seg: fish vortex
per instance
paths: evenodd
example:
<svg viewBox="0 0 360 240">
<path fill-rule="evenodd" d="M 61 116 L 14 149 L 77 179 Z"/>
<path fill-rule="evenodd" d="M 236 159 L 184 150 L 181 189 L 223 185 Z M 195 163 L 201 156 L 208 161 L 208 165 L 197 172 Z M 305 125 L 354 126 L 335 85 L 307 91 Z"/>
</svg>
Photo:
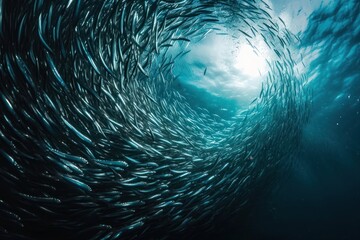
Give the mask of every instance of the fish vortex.
<svg viewBox="0 0 360 240">
<path fill-rule="evenodd" d="M 0 74 L 1 78 L 0 93 L 0 172 L 0 238 L 57 238 L 129 239 L 171 237 L 187 231 L 195 226 L 207 229 L 218 215 L 225 215 L 244 206 L 253 190 L 263 182 L 271 181 L 275 172 L 286 169 L 289 154 L 296 148 L 301 132 L 303 122 L 307 119 L 309 95 L 303 85 L 305 78 L 296 76 L 292 56 L 297 39 L 267 12 L 271 8 L 261 1 L 217 1 L 185 0 L 181 1 L 159 0 L 144 1 L 86 0 L 40 1 L 1 0 L 0 5 Z M 199 40 L 218 26 L 228 29 L 240 29 L 238 37 L 244 37 L 251 43 L 253 37 L 261 36 L 277 58 L 269 60 L 270 72 L 255 103 L 231 119 L 224 119 L 203 109 L 194 109 L 183 95 L 172 72 L 178 58 L 167 51 L 176 43 Z"/>
</svg>

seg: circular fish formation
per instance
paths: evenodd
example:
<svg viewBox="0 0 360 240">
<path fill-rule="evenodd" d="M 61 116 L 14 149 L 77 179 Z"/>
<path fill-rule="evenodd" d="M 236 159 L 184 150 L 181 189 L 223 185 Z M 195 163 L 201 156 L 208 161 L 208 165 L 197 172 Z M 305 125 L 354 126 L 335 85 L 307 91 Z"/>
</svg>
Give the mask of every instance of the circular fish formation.
<svg viewBox="0 0 360 240">
<path fill-rule="evenodd" d="M 285 27 L 283 22 L 271 18 L 271 9 L 265 2 L 248 0 L 239 1 L 163 0 L 140 1 L 110 0 L 69 0 L 55 1 L 33 0 L 26 1 L 0 0 L 0 7 L 0 187 L 0 238 L 27 239 L 46 237 L 108 239 L 167 238 L 183 233 L 196 226 L 207 230 L 218 216 L 225 215 L 244 206 L 255 188 L 263 182 L 271 181 L 275 172 L 286 169 L 289 154 L 295 149 L 301 134 L 302 125 L 308 115 L 309 95 L 304 86 L 304 79 L 294 73 L 293 47 L 297 40 Z M 249 108 L 230 119 L 224 119 L 204 109 L 193 108 L 177 86 L 177 79 L 172 72 L 178 58 L 187 53 L 185 47 L 174 57 L 169 51 L 176 43 L 185 46 L 195 40 L 200 41 L 210 31 L 215 31 L 220 26 L 238 33 L 232 37 L 242 39 L 255 47 L 253 39 L 258 36 L 263 39 L 275 57 L 268 61 L 270 71 L 258 97 Z"/>
</svg>

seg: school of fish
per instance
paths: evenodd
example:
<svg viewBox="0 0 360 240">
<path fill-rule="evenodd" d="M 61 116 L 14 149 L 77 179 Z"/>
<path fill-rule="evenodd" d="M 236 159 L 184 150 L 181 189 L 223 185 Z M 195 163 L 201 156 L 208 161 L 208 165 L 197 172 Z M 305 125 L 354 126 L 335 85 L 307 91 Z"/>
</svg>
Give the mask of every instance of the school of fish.
<svg viewBox="0 0 360 240">
<path fill-rule="evenodd" d="M 294 47 L 299 40 L 287 30 L 284 21 L 271 15 L 271 8 L 265 1 L 249 0 L 103 0 L 60 0 L 56 1 L 34 0 L 0 0 L 0 231 L 0 239 L 163 239 L 185 235 L 190 231 L 209 230 L 217 219 L 245 207 L 253 191 L 263 183 L 276 182 L 275 176 L 290 164 L 290 154 L 297 148 L 303 124 L 308 118 L 311 93 L 306 88 L 306 76 L 298 76 L 295 72 Z M 177 79 L 171 72 L 178 58 L 187 53 L 186 48 L 174 57 L 168 51 L 176 44 L 188 45 L 195 39 L 199 40 L 220 27 L 238 31 L 234 38 L 243 38 L 256 49 L 252 39 L 260 36 L 275 55 L 268 63 L 271 69 L 259 95 L 246 111 L 241 111 L 230 119 L 225 119 L 202 108 L 193 108 L 176 86 Z"/>
</svg>

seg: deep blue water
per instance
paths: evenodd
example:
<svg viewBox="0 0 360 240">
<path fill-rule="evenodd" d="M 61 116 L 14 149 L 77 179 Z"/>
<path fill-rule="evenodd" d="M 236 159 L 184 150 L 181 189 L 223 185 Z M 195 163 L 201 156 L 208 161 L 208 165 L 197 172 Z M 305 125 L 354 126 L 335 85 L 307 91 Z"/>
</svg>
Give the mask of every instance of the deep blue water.
<svg viewBox="0 0 360 240">
<path fill-rule="evenodd" d="M 270 54 L 266 57 L 280 60 L 285 66 L 275 77 L 284 77 L 283 81 L 270 81 L 267 90 L 261 83 L 266 71 L 261 68 L 261 59 L 248 53 L 246 48 L 222 53 L 231 42 L 220 26 L 215 34 L 198 43 L 186 38 L 187 28 L 181 28 L 170 20 L 180 13 L 190 18 L 181 24 L 189 23 L 190 28 L 200 15 L 183 13 L 181 6 L 171 15 L 166 7 L 173 6 L 170 0 L 163 5 L 165 14 L 156 15 L 157 1 L 148 1 L 152 7 L 146 4 L 128 8 L 123 3 L 113 11 L 127 12 L 131 26 L 126 29 L 132 33 L 121 35 L 126 51 L 124 62 L 115 64 L 119 59 L 111 58 L 100 49 L 92 58 L 92 53 L 100 44 L 91 37 L 82 39 L 74 36 L 70 25 L 62 24 L 69 39 L 60 48 L 48 15 L 44 31 L 41 21 L 47 10 L 43 1 L 33 1 L 39 9 L 33 8 L 35 18 L 29 17 L 37 26 L 34 40 L 21 39 L 22 35 L 30 37 L 34 29 L 25 25 L 23 34 L 7 37 L 13 26 L 23 25 L 27 14 L 15 3 L 19 15 L 10 11 L 12 7 L 8 0 L 5 5 L 6 14 L 0 13 L 1 31 L 1 76 L 5 82 L 1 87 L 1 142 L 1 175 L 0 189 L 1 211 L 12 217 L 0 216 L 1 236 L 21 236 L 25 239 L 40 235 L 41 224 L 49 224 L 43 234 L 51 237 L 55 232 L 67 236 L 92 236 L 99 240 L 105 236 L 116 239 L 117 234 L 127 239 L 135 239 L 139 236 L 185 237 L 192 236 L 199 239 L 360 239 L 360 4 L 359 0 L 325 1 L 316 0 L 292 1 L 274 0 L 266 2 L 272 6 L 271 15 L 282 18 L 287 26 L 299 39 L 295 47 L 290 40 L 283 55 Z M 185 45 L 192 43 L 192 53 L 181 59 L 168 63 L 161 51 L 157 55 L 159 28 L 166 37 L 167 29 L 185 34 L 177 36 L 181 43 L 175 46 L 173 52 L 186 50 Z M 119 29 L 113 29 L 96 18 L 104 26 L 95 34 L 86 28 L 88 22 L 84 20 L 82 34 L 92 36 L 102 32 L 111 43 L 111 33 L 117 36 Z M 156 17 L 144 21 L 145 30 L 136 32 L 139 17 L 131 12 L 143 8 Z M 80 0 L 68 4 L 75 9 L 64 17 L 68 22 L 82 10 L 82 17 L 88 15 Z M 151 55 L 155 63 L 171 66 L 152 72 L 159 65 L 142 67 L 141 52 Z M 67 62 L 64 48 L 69 42 L 75 44 L 68 49 L 75 62 Z M 261 19 L 256 5 L 249 13 L 249 18 L 255 17 L 254 24 Z M 307 120 L 307 90 L 311 91 L 309 120 L 302 125 L 299 121 Z M 297 70 L 307 77 L 305 82 L 292 82 Z M 259 24 L 257 29 L 270 38 L 271 27 Z M 195 227 L 205 222 L 213 228 L 208 234 Z M 143 48 L 136 40 L 145 36 L 151 36 Z M 119 67 L 124 67 L 118 79 L 109 80 Z M 89 8 L 96 14 L 99 7 L 95 2 L 89 1 Z M 281 38 L 274 38 L 272 47 L 281 49 Z M 130 87 L 124 92 L 118 80 L 126 81 Z M 197 1 L 181 1 L 189 10 Z M 245 53 L 245 61 L 236 57 L 236 51 Z M 250 104 L 250 118 L 241 115 Z M 225 25 L 234 23 L 222 18 L 216 19 Z M 229 203 L 239 213 L 231 215 L 232 209 L 227 208 Z M 12 49 L 7 47 L 13 39 L 17 40 Z M 71 92 L 61 91 L 62 87 L 68 85 Z M 26 48 L 36 46 L 35 55 Z M 291 56 L 295 58 L 294 63 L 285 64 Z M 111 53 L 117 52 L 118 46 L 112 45 L 114 51 L 107 49 Z M 294 65 L 298 68 L 293 72 L 288 70 Z M 96 74 L 109 79 L 95 78 Z M 207 24 L 215 21 L 207 17 Z M 39 92 L 45 95 L 37 100 Z M 196 34 L 204 34 L 205 28 Z M 217 215 L 214 221 L 208 220 Z"/>
<path fill-rule="evenodd" d="M 311 84 L 313 88 L 313 104 L 309 122 L 305 128 L 299 152 L 295 156 L 295 162 L 289 170 L 288 174 L 278 182 L 278 188 L 266 196 L 257 200 L 247 217 L 230 220 L 231 228 L 225 228 L 224 233 L 228 239 L 360 239 L 360 89 L 360 1 L 336 1 L 325 4 L 310 15 L 308 27 L 302 34 L 303 45 L 308 47 L 311 51 L 319 51 L 319 55 L 309 64 L 307 72 L 315 76 Z M 245 227 L 240 227 L 245 222 Z"/>
</svg>

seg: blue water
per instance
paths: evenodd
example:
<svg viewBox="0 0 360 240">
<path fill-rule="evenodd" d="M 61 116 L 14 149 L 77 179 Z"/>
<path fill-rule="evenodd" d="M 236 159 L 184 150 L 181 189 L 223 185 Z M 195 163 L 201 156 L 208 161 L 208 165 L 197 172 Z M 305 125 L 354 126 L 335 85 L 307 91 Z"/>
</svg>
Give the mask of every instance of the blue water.
<svg viewBox="0 0 360 240">
<path fill-rule="evenodd" d="M 312 81 L 309 83 L 313 89 L 313 102 L 309 122 L 305 128 L 301 143 L 300 150 L 295 156 L 295 162 L 289 170 L 288 174 L 278 181 L 278 187 L 269 194 L 258 199 L 250 212 L 241 217 L 229 220 L 231 227 L 225 227 L 219 236 L 224 235 L 229 239 L 360 239 L 360 90 L 360 1 L 331 1 L 314 10 L 308 17 L 308 24 L 304 31 L 300 33 L 302 44 L 299 51 L 306 49 L 309 54 L 318 53 L 307 65 L 307 71 Z"/>
<path fill-rule="evenodd" d="M 169 24 L 169 29 L 180 34 L 173 47 L 152 55 L 154 64 L 141 66 L 137 36 L 130 41 L 124 62 L 127 90 L 118 91 L 118 81 L 107 81 L 87 76 L 89 72 L 110 73 L 85 50 L 99 47 L 92 39 L 73 38 L 76 51 L 68 52 L 88 65 L 69 66 L 53 32 L 53 41 L 49 36 L 50 22 L 53 8 L 49 8 L 48 24 L 40 24 L 46 12 L 44 1 L 34 1 L 44 10 L 37 13 L 37 38 L 27 41 L 37 46 L 41 68 L 24 43 L 33 32 L 32 26 L 18 36 L 18 44 L 12 42 L 12 27 L 26 22 L 27 11 L 17 3 L 13 13 L 11 4 L 5 4 L 6 14 L 0 13 L 0 23 L 2 62 L 0 74 L 5 83 L 1 87 L 1 154 L 0 168 L 1 172 L 0 211 L 8 215 L 0 215 L 0 237 L 8 233 L 1 225 L 9 225 L 9 236 L 41 236 L 36 232 L 46 226 L 43 238 L 66 236 L 81 238 L 92 235 L 95 239 L 114 238 L 135 239 L 139 236 L 187 239 L 276 239 L 360 239 L 360 70 L 360 0 L 305 0 L 301 1 L 265 0 L 256 2 L 270 13 L 258 14 L 258 8 L 239 8 L 240 20 L 253 19 L 252 26 L 227 26 L 235 23 L 221 15 L 219 23 L 210 19 L 212 33 L 202 37 L 208 28 L 199 28 L 198 35 L 186 35 L 188 28 Z M 158 52 L 158 30 L 173 16 L 160 13 L 157 24 L 154 17 L 146 30 L 155 29 L 153 52 Z M 80 101 L 85 93 L 76 83 L 84 78 L 89 81 L 91 97 L 100 99 L 94 102 Z M 217 7 L 215 13 L 236 13 L 242 1 L 231 1 L 229 9 Z M 87 16 L 87 11 L 80 1 L 68 1 L 76 16 L 81 9 Z M 165 57 L 189 50 L 189 54 L 168 63 Z M 244 35 L 249 37 L 260 53 L 255 55 L 246 43 Z M 188 10 L 205 1 L 181 1 Z M 134 25 L 139 17 L 123 4 L 121 13 L 128 10 Z M 285 25 L 299 40 L 283 40 L 290 35 L 284 34 Z M 141 78 L 131 77 L 130 68 L 141 70 Z M 70 92 L 59 93 L 57 87 L 69 86 Z M 62 163 L 62 158 L 75 162 L 79 167 Z M 30 90 L 32 85 L 40 87 L 34 95 Z M 44 93 L 44 99 L 32 99 L 40 93 Z M 132 37 L 138 27 L 131 25 Z M 158 1 L 168 7 L 171 1 Z M 151 6 L 149 14 L 158 14 Z M 114 165 L 122 172 L 111 171 Z M 48 90 L 47 83 L 56 83 Z M 21 155 L 22 144 L 27 147 Z M 51 98 L 59 107 L 52 106 Z M 13 24 L 13 19 L 23 19 Z M 10 139 L 21 146 L 17 148 Z M 15 49 L 6 47 L 12 43 Z M 174 175 L 167 173 L 172 168 Z M 93 88 L 100 93 L 94 95 Z M 18 119 L 19 112 L 24 119 Z"/>
</svg>

